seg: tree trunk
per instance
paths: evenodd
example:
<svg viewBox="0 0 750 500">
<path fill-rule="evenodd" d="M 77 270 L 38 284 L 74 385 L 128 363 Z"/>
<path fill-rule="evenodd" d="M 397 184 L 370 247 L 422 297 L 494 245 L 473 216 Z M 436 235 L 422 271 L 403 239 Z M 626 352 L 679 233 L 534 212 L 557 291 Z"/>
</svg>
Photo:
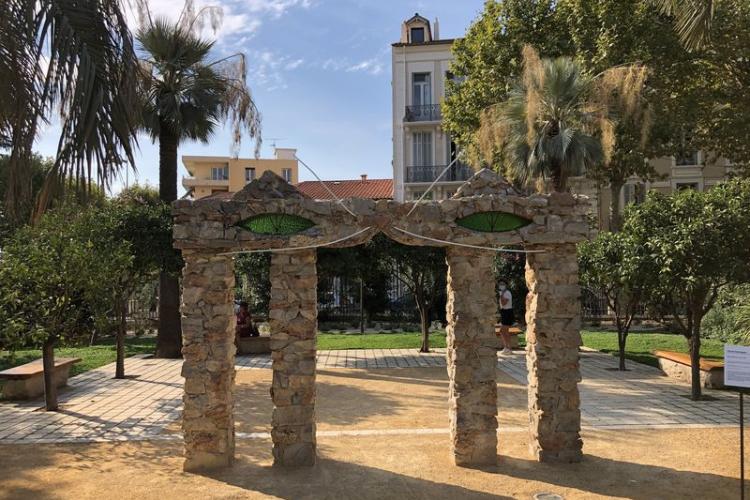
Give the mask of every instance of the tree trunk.
<svg viewBox="0 0 750 500">
<path fill-rule="evenodd" d="M 609 230 L 612 232 L 619 232 L 622 225 L 622 219 L 620 201 L 620 193 L 624 183 L 619 182 L 617 183 L 610 183 L 610 193 L 611 197 L 610 208 L 610 226 Z"/>
<path fill-rule="evenodd" d="M 360 305 L 360 333 L 363 334 L 365 333 L 365 329 L 364 298 L 364 280 L 360 277 L 359 297 Z"/>
<path fill-rule="evenodd" d="M 700 368 L 699 364 L 700 360 L 700 347 L 701 343 L 700 338 L 700 319 L 698 322 L 693 324 L 692 332 L 689 341 L 691 365 L 691 399 L 694 401 L 699 401 L 702 396 L 702 390 L 700 376 Z"/>
<path fill-rule="evenodd" d="M 179 307 L 180 293 L 178 277 L 162 270 L 159 280 L 160 285 L 159 298 L 159 317 L 156 356 L 164 358 L 179 358 L 181 354 L 181 323 Z M 177 154 L 178 138 L 162 122 L 159 137 L 160 170 L 159 175 L 160 181 L 159 190 L 160 200 L 170 204 L 177 199 Z"/>
<path fill-rule="evenodd" d="M 116 368 L 115 379 L 124 379 L 125 377 L 124 359 L 125 355 L 125 345 L 126 327 L 126 309 L 127 299 L 120 300 L 119 313 L 119 324 L 116 339 Z"/>
<path fill-rule="evenodd" d="M 625 356 L 625 351 L 627 336 L 627 334 L 618 332 L 618 337 L 619 359 L 619 371 L 626 371 Z"/>
<path fill-rule="evenodd" d="M 44 384 L 45 396 L 45 406 L 47 411 L 58 411 L 57 388 L 54 379 L 55 364 L 54 351 L 55 337 L 49 337 L 44 343 L 42 351 Z"/>
<path fill-rule="evenodd" d="M 564 192 L 566 188 L 564 177 L 562 169 L 562 165 L 553 163 L 550 167 L 550 173 L 553 184 L 554 191 L 559 192 Z"/>
<path fill-rule="evenodd" d="M 419 307 L 420 317 L 420 321 L 422 337 L 422 341 L 420 349 L 420 352 L 425 353 L 430 352 L 429 345 L 429 319 L 428 312 L 423 304 L 420 304 Z"/>
</svg>

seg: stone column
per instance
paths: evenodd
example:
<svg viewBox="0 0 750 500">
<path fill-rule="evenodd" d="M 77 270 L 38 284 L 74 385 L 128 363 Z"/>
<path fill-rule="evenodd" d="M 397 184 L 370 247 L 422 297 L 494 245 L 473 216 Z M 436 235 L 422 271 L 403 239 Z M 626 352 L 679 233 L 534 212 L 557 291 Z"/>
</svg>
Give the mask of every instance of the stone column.
<svg viewBox="0 0 750 500">
<path fill-rule="evenodd" d="M 317 294 L 316 250 L 312 249 L 293 252 L 279 252 L 272 255 L 270 272 L 271 290 L 269 318 L 271 338 L 273 376 L 271 394 L 274 405 L 272 420 L 272 432 L 274 465 L 290 466 L 311 465 L 315 464 L 316 448 L 315 423 L 315 394 L 317 309 Z"/>
<path fill-rule="evenodd" d="M 582 459 L 580 431 L 580 399 L 577 384 L 581 380 L 578 349 L 581 344 L 580 327 L 580 294 L 576 248 L 573 244 L 529 246 L 528 250 L 544 250 L 544 253 L 527 253 L 526 278 L 529 293 L 526 300 L 528 392 L 530 435 L 530 451 L 537 460 L 547 462 L 576 462 Z"/>
<path fill-rule="evenodd" d="M 497 358 L 494 328 L 496 314 L 494 277 L 492 271 L 493 253 L 448 247 L 446 251 L 448 268 L 447 285 L 447 360 L 449 380 L 449 412 L 453 455 L 456 466 L 495 465 L 497 457 L 497 399 L 496 368 Z"/>
<path fill-rule="evenodd" d="M 230 466 L 233 462 L 235 445 L 234 439 L 233 396 L 235 374 L 234 315 L 233 304 L 234 272 L 232 258 L 187 251 L 183 251 L 185 266 L 183 270 L 182 317 L 183 359 L 182 375 L 185 379 L 183 402 L 184 406 L 182 424 L 185 446 L 185 460 L 184 467 L 186 471 Z"/>
</svg>

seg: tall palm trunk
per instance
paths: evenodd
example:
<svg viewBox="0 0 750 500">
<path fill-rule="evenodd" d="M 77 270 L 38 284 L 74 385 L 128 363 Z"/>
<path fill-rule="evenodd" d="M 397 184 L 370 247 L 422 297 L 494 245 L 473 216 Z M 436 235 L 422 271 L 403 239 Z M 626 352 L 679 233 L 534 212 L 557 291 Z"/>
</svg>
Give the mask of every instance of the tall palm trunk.
<svg viewBox="0 0 750 500">
<path fill-rule="evenodd" d="M 178 277 L 162 270 L 159 281 L 159 321 L 156 353 L 157 357 L 170 358 L 179 358 L 181 354 L 181 324 L 179 307 L 180 291 Z M 160 200 L 170 204 L 177 199 L 177 154 L 178 138 L 169 128 L 166 124 L 162 123 L 160 128 L 159 141 L 160 170 L 159 175 L 160 181 L 159 190 Z"/>
</svg>

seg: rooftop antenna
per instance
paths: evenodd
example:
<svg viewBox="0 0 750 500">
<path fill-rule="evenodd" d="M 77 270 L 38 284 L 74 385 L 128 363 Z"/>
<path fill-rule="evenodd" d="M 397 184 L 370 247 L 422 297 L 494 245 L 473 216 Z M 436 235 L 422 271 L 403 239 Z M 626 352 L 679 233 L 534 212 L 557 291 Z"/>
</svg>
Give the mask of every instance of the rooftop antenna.
<svg viewBox="0 0 750 500">
<path fill-rule="evenodd" d="M 271 147 L 275 149 L 277 146 L 276 142 L 285 140 L 285 138 L 271 137 L 267 139 L 271 141 Z"/>
</svg>

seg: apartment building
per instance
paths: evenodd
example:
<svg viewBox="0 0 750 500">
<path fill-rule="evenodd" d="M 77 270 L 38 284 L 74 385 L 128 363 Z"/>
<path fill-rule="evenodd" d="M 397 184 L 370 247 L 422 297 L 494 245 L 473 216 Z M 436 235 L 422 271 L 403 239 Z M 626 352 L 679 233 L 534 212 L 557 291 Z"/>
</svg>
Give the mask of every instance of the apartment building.
<svg viewBox="0 0 750 500">
<path fill-rule="evenodd" d="M 222 193 L 233 193 L 241 190 L 245 185 L 269 170 L 280 176 L 291 184 L 296 184 L 298 180 L 298 162 L 296 158 L 296 149 L 290 148 L 274 148 L 274 158 L 268 159 L 238 158 L 211 156 L 183 156 L 182 161 L 189 175 L 182 178 L 182 185 L 188 192 L 187 196 L 197 199 L 213 195 L 226 196 Z"/>
<path fill-rule="evenodd" d="M 442 127 L 441 102 L 445 95 L 446 83 L 452 76 L 450 72 L 452 39 L 440 39 L 438 19 L 433 23 L 424 17 L 417 14 L 402 23 L 400 41 L 392 44 L 392 97 L 394 198 L 399 201 L 418 199 L 436 178 L 457 155 L 456 147 Z M 668 192 L 683 189 L 707 189 L 725 179 L 731 166 L 726 159 L 713 158 L 700 151 L 681 157 L 667 157 L 650 160 L 655 169 L 662 178 L 652 182 L 646 182 L 635 177 L 629 180 L 620 194 L 620 207 L 642 201 L 649 190 Z M 592 204 L 592 215 L 598 218 L 601 229 L 608 229 L 611 196 L 608 188 L 601 188 L 587 178 L 571 178 L 570 184 L 572 191 L 590 196 Z M 452 196 L 458 186 L 474 173 L 470 166 L 457 162 L 436 185 L 429 198 L 442 199 Z"/>
<path fill-rule="evenodd" d="M 453 39 L 439 39 L 439 21 L 432 22 L 416 13 L 412 18 L 402 23 L 400 41 L 392 44 L 392 82 L 393 160 L 394 198 L 399 201 L 418 199 L 457 155 L 456 147 L 442 127 L 441 102 L 445 95 L 446 81 L 451 77 L 449 69 L 452 58 L 451 49 Z M 430 194 L 433 199 L 449 198 L 473 173 L 468 165 L 457 162 L 440 180 Z"/>
</svg>

